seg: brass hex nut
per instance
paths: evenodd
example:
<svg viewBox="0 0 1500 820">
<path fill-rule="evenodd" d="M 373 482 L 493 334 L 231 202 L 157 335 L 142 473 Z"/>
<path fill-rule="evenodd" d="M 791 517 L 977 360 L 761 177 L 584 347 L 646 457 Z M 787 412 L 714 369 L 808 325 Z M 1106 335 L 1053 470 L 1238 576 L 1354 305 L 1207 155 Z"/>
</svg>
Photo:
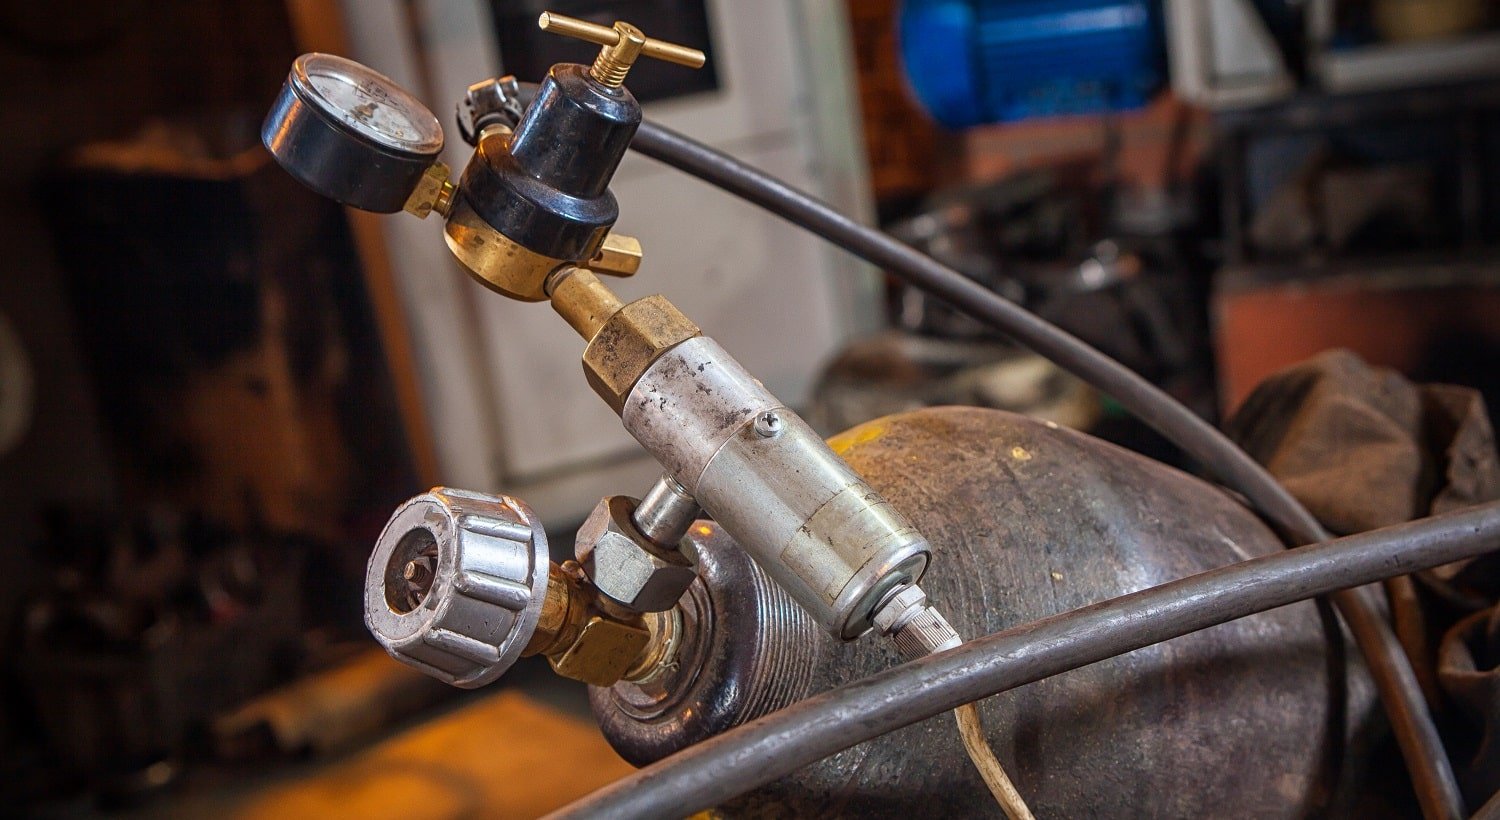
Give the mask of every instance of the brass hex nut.
<svg viewBox="0 0 1500 820">
<path fill-rule="evenodd" d="M 426 170 L 403 207 L 405 211 L 424 220 L 434 209 L 443 210 L 439 203 L 444 199 L 445 192 L 451 195 L 452 186 L 449 180 L 449 169 L 443 162 L 436 162 Z"/>
<path fill-rule="evenodd" d="M 701 330 L 663 296 L 653 295 L 625 305 L 611 316 L 587 346 L 583 359 L 587 380 L 597 393 L 618 413 L 634 385 L 660 355 L 681 342 L 700 335 Z"/>
<path fill-rule="evenodd" d="M 682 553 L 657 547 L 638 532 L 631 520 L 637 501 L 625 496 L 609 496 L 600 502 L 580 529 L 575 544 L 575 556 L 599 592 L 614 601 L 636 612 L 660 612 L 672 608 L 696 578 L 695 568 Z"/>
<path fill-rule="evenodd" d="M 553 669 L 560 675 L 596 686 L 607 687 L 621 680 L 632 667 L 650 639 L 650 633 L 643 622 L 632 624 L 595 615 L 585 623 L 577 638 L 565 652 L 548 658 Z"/>
</svg>

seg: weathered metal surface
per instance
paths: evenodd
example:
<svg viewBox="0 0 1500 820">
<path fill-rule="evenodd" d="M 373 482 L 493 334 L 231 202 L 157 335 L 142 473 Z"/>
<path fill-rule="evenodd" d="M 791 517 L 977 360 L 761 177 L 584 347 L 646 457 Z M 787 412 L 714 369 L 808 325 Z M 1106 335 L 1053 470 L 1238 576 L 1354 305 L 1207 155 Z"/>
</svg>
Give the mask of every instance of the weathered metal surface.
<svg viewBox="0 0 1500 820">
<path fill-rule="evenodd" d="M 682 543 L 693 555 L 700 576 L 680 603 L 681 635 L 676 664 L 654 680 L 622 682 L 611 688 L 590 688 L 590 697 L 604 733 L 627 760 L 641 765 L 813 694 L 824 654 L 817 648 L 834 644 L 807 613 L 716 526 L 700 522 Z"/>
<path fill-rule="evenodd" d="M 699 337 L 700 329 L 663 296 L 653 295 L 627 304 L 602 321 L 596 333 L 591 335 L 583 357 L 585 375 L 591 387 L 615 412 L 623 414 L 631 391 L 650 369 L 676 346 Z"/>
<path fill-rule="evenodd" d="M 696 577 L 691 562 L 677 549 L 660 547 L 641 534 L 632 519 L 639 502 L 627 496 L 608 496 L 599 503 L 579 531 L 575 543 L 575 558 L 600 592 L 611 600 L 635 612 L 659 612 L 671 610 Z"/>
<path fill-rule="evenodd" d="M 832 452 L 812 428 L 757 381 L 712 339 L 696 336 L 670 349 L 653 362 L 630 392 L 621 415 L 624 426 L 709 513 L 830 633 L 848 639 L 867 631 L 872 610 L 896 587 L 918 581 L 927 561 L 927 543 L 905 518 Z"/>
<path fill-rule="evenodd" d="M 1268 529 L 1224 492 L 1201 481 L 1078 433 L 1001 412 L 969 408 L 937 408 L 895 416 L 855 428 L 831 441 L 837 451 L 931 540 L 935 558 L 922 586 L 962 635 L 976 636 L 1275 550 L 1281 545 Z M 1319 808 L 1331 784 L 1324 764 L 1331 734 L 1343 737 L 1342 721 L 1329 718 L 1344 683 L 1329 678 L 1326 640 L 1314 604 L 1303 603 L 1222 625 L 1021 688 L 981 704 L 991 743 L 1038 816 L 1294 816 Z M 656 718 L 631 717 L 621 687 L 592 693 L 606 735 L 627 759 L 643 763 L 700 739 L 704 727 L 686 718 L 707 703 L 718 717 L 733 714 L 737 692 L 761 692 L 748 717 L 900 662 L 892 646 L 875 640 L 844 644 L 807 633 L 804 617 L 774 606 L 756 606 L 763 587 L 744 583 L 730 593 L 695 586 L 693 593 L 711 604 L 732 599 L 733 611 L 709 611 L 707 640 L 717 651 L 698 655 L 703 669 L 678 671 L 682 681 L 717 681 L 717 690 L 696 690 Z M 999 812 L 965 757 L 950 718 L 942 715 L 829 758 L 733 803 L 731 813 L 758 816 L 977 816 Z M 734 562 L 734 545 L 712 526 L 700 525 L 693 533 L 704 564 Z M 811 677 L 766 699 L 772 678 L 811 669 Z M 1353 713 L 1363 714 L 1369 697 L 1360 688 Z"/>
</svg>

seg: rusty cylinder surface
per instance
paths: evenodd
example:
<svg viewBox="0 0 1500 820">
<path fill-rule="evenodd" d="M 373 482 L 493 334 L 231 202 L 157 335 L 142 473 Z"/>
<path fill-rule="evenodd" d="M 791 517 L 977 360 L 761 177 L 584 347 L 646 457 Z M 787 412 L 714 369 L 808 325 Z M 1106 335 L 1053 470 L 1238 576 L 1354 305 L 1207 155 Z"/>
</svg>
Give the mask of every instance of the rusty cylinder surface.
<svg viewBox="0 0 1500 820">
<path fill-rule="evenodd" d="M 1282 548 L 1261 521 L 1217 487 L 1085 435 L 996 410 L 933 407 L 858 426 L 830 441 L 836 451 L 929 539 L 934 554 L 922 586 L 961 634 L 978 636 Z M 981 703 L 988 738 L 1038 817 L 1290 817 L 1318 811 L 1329 798 L 1328 744 L 1343 742 L 1349 722 L 1331 707 L 1344 693 L 1342 673 L 1330 675 L 1328 642 L 1315 604 L 1306 602 L 1245 618 L 1029 685 Z M 702 574 L 682 606 L 687 628 L 679 668 L 664 680 L 590 691 L 605 737 L 627 759 L 641 765 L 792 702 L 901 662 L 885 641 L 836 642 L 820 631 L 715 525 L 701 521 L 692 532 Z M 999 816 L 997 808 L 964 754 L 950 715 L 941 715 L 824 760 L 724 807 L 730 816 Z M 1366 680 L 1351 676 L 1349 712 L 1362 729 L 1372 701 Z"/>
</svg>

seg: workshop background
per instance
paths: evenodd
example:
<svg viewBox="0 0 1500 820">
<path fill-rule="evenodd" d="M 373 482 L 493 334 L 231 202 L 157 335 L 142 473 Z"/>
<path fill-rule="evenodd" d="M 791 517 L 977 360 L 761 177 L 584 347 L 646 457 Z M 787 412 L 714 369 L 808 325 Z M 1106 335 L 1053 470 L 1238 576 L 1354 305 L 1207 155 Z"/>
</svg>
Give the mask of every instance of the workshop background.
<svg viewBox="0 0 1500 820">
<path fill-rule="evenodd" d="M 431 222 L 348 211 L 298 186 L 261 148 L 257 129 L 296 55 L 313 50 L 344 54 L 390 75 L 436 110 L 449 132 L 448 165 L 464 164 L 450 112 L 470 82 L 509 72 L 533 81 L 554 61 L 589 62 L 591 48 L 542 35 L 533 22 L 544 9 L 608 23 L 619 18 L 709 53 L 705 72 L 642 65 L 632 80 L 648 116 L 741 157 L 885 229 L 1118 358 L 1216 424 L 1224 424 L 1267 377 L 1336 349 L 1293 374 L 1390 391 L 1432 382 L 1473 388 L 1490 408 L 1500 403 L 1500 8 L 1486 0 L 1243 0 L 1236 2 L 917 0 L 285 0 L 83 0 L 46 4 L 0 1 L 0 502 L 6 510 L 0 592 L 0 782 L 8 810 L 48 816 L 535 816 L 631 771 L 594 730 L 582 686 L 550 676 L 539 657 L 489 691 L 454 691 L 390 661 L 363 630 L 360 600 L 368 548 L 398 502 L 437 483 L 525 497 L 548 524 L 557 555 L 600 495 L 648 485 L 659 472 L 580 377 L 578 340 L 545 309 L 491 297 L 453 262 Z M 1058 422 L 1191 470 L 1189 463 L 1109 399 L 953 310 L 761 212 L 637 156 L 616 177 L 623 232 L 642 238 L 649 270 L 619 288 L 628 298 L 662 291 L 826 435 L 892 412 L 945 403 L 999 407 Z M 1037 22 L 1052 12 L 1096 15 L 1073 28 Z M 1435 678 L 1423 681 L 1448 717 L 1458 714 Z"/>
</svg>

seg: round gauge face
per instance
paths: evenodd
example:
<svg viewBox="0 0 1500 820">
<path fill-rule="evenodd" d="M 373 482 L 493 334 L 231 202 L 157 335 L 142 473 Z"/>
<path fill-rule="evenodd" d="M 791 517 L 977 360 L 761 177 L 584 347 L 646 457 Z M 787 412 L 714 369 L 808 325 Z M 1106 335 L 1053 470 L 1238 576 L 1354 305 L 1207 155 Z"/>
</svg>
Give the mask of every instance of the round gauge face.
<svg viewBox="0 0 1500 820">
<path fill-rule="evenodd" d="M 420 155 L 436 155 L 443 146 L 443 134 L 438 120 L 425 106 L 386 77 L 356 62 L 328 54 L 307 54 L 298 59 L 293 74 L 298 95 L 357 136 L 391 150 Z"/>
</svg>

